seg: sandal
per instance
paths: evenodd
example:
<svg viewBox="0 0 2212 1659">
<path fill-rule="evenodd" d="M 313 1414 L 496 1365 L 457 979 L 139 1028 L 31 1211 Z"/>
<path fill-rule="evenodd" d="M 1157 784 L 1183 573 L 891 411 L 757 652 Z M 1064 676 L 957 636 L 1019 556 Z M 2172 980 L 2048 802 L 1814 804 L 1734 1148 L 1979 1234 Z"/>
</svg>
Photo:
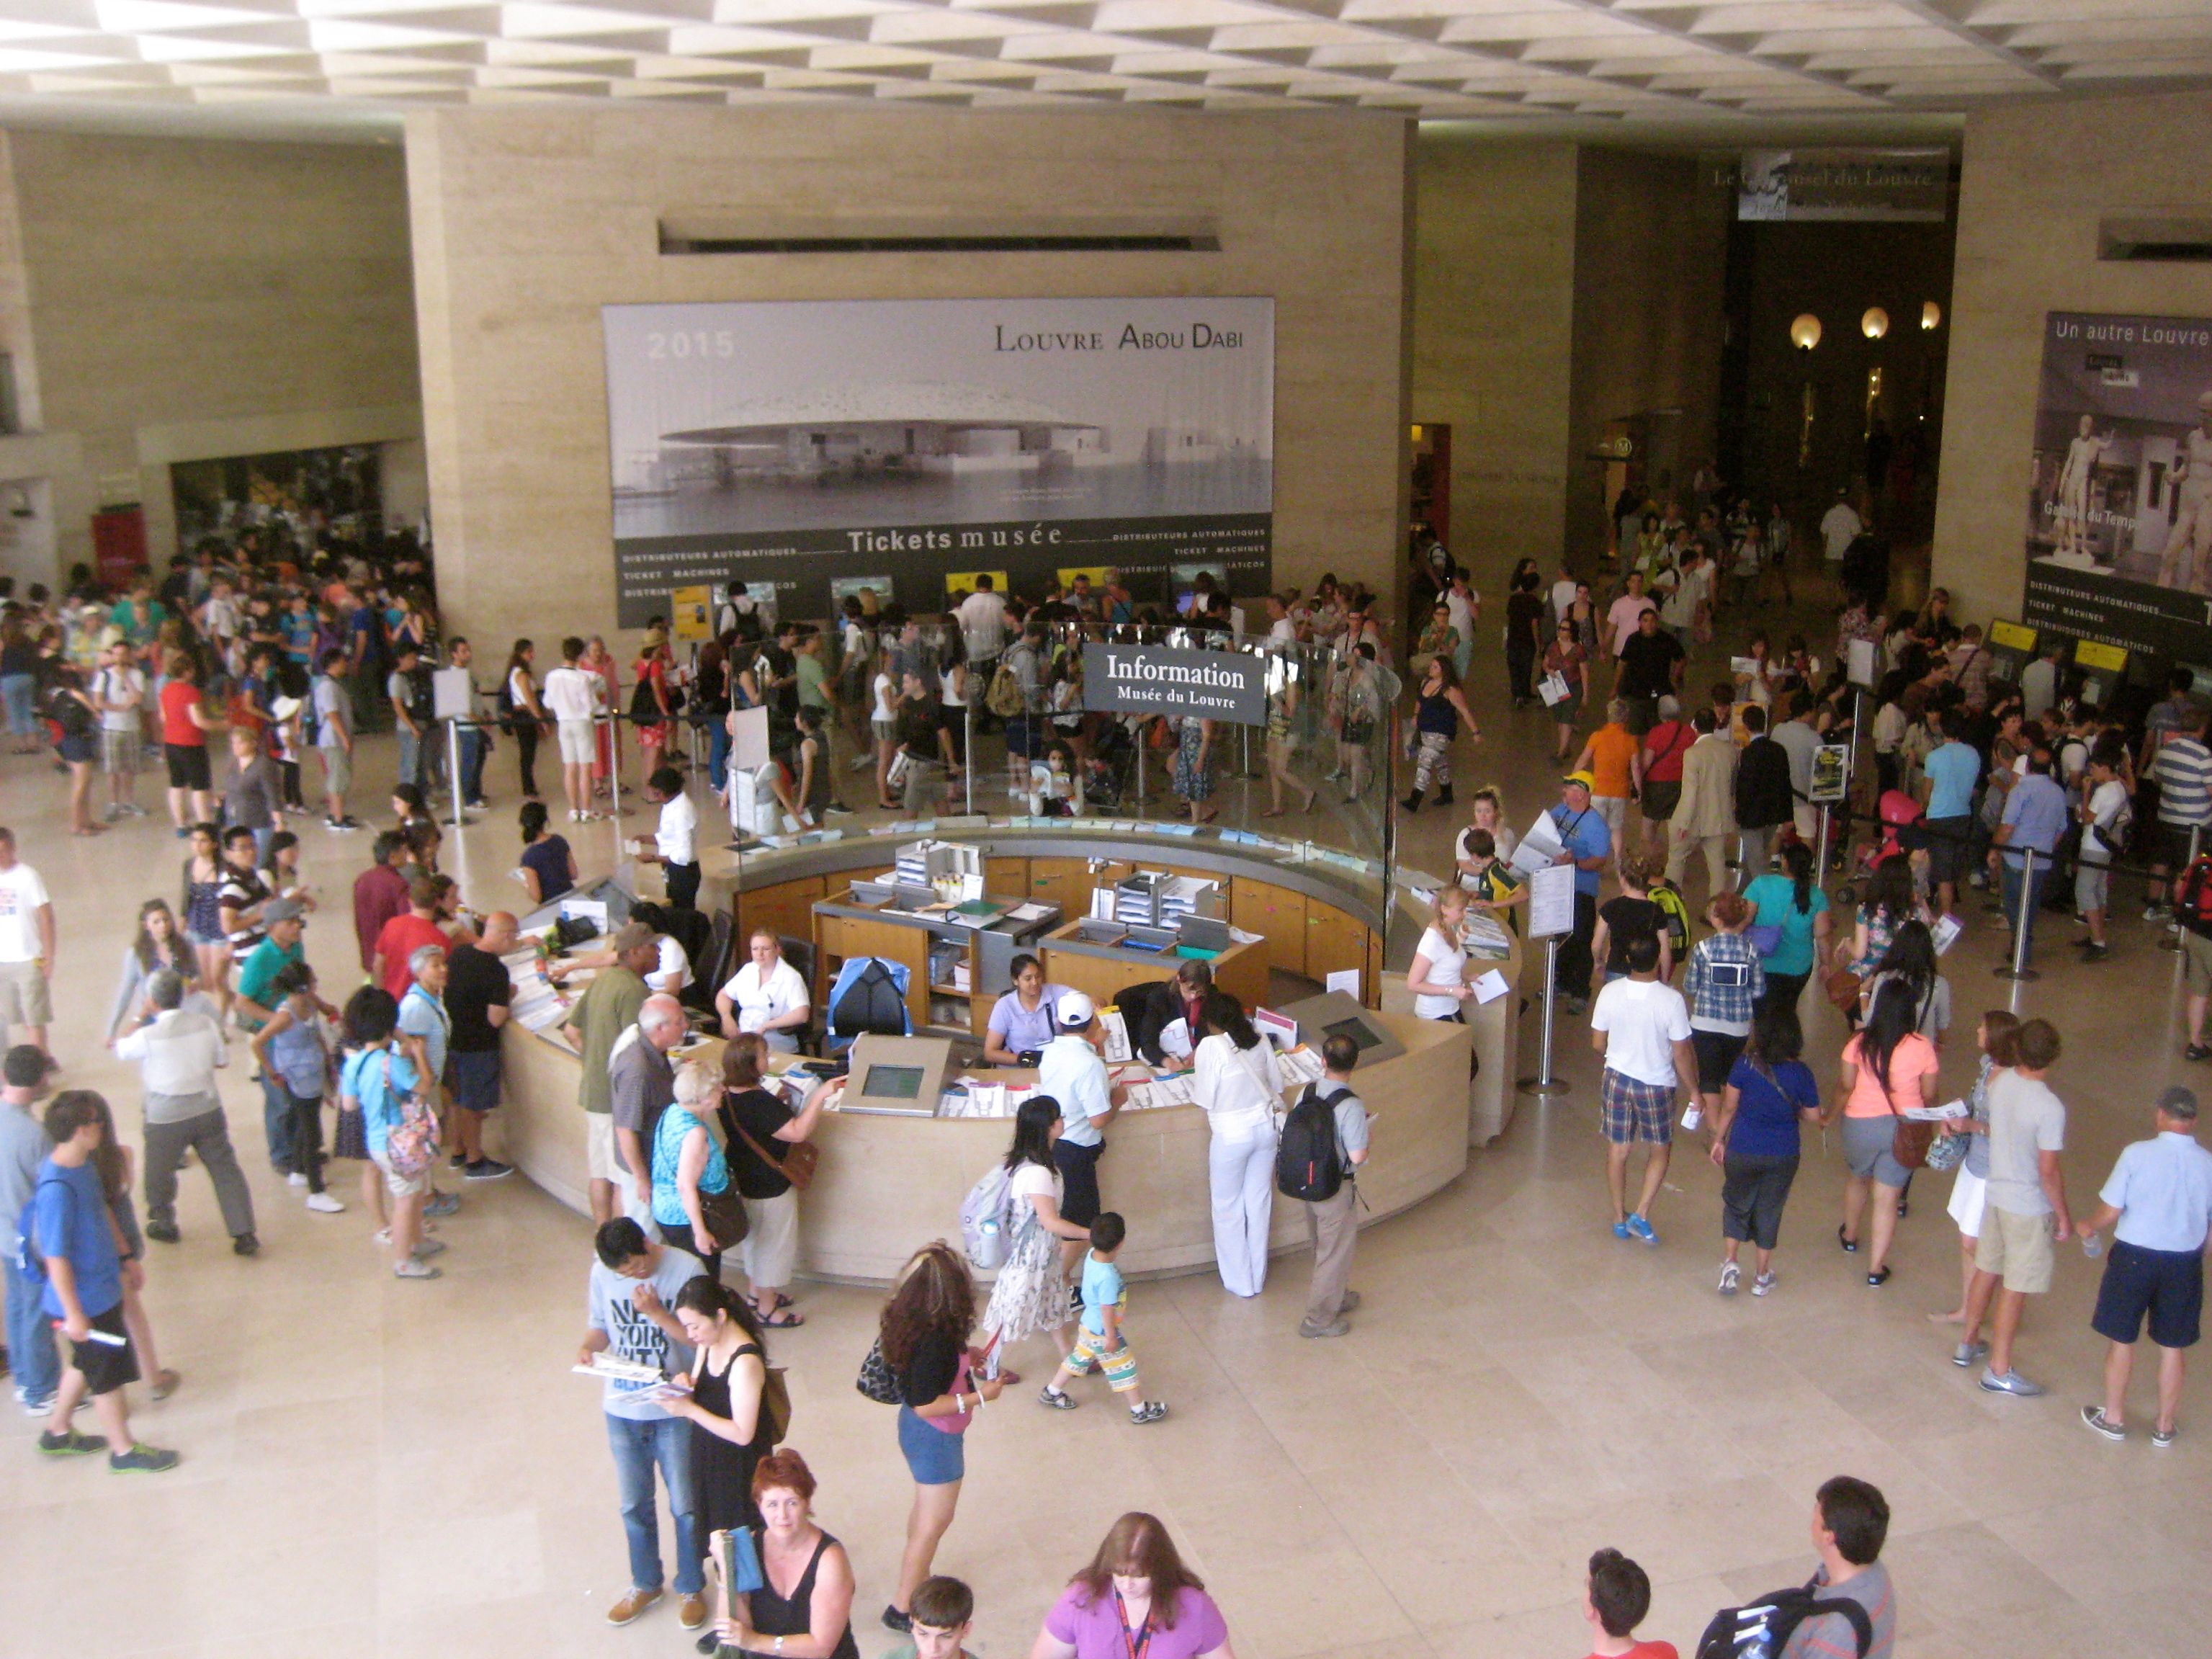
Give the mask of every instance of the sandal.
<svg viewBox="0 0 2212 1659">
<path fill-rule="evenodd" d="M 1837 1231 L 1837 1239 L 1842 1249 L 1847 1253 L 1856 1253 L 1859 1248 L 1858 1242 L 1845 1237 L 1844 1224 L 1839 1223 Z"/>
<path fill-rule="evenodd" d="M 775 1313 L 768 1316 L 758 1318 L 758 1322 L 763 1328 L 783 1329 L 798 1328 L 805 1322 L 804 1316 L 779 1308 Z"/>
<path fill-rule="evenodd" d="M 179 1373 L 173 1369 L 164 1368 L 155 1373 L 150 1390 L 151 1397 L 156 1401 L 165 1400 L 175 1392 L 182 1381 Z"/>
<path fill-rule="evenodd" d="M 411 1258 L 408 1261 L 395 1267 L 392 1270 L 394 1278 L 404 1279 L 434 1279 L 441 1277 L 441 1270 L 416 1258 Z"/>
<path fill-rule="evenodd" d="M 788 1296 L 780 1291 L 772 1292 L 773 1299 L 770 1313 L 793 1306 L 793 1299 Z"/>
</svg>

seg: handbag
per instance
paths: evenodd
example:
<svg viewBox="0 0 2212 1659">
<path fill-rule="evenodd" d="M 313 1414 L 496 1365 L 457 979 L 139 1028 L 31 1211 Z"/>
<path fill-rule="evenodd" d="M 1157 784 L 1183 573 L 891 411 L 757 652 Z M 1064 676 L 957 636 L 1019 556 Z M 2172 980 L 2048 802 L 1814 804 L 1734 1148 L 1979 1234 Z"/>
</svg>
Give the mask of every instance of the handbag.
<svg viewBox="0 0 2212 1659">
<path fill-rule="evenodd" d="M 810 1140 L 787 1143 L 787 1149 L 781 1159 L 770 1154 L 732 1115 L 725 1119 L 728 1127 L 734 1130 L 757 1158 L 783 1176 L 795 1190 L 803 1192 L 810 1186 L 817 1168 L 820 1156 L 819 1147 Z"/>
<path fill-rule="evenodd" d="M 1933 1136 L 1925 1155 L 1924 1167 L 1937 1172 L 1949 1171 L 1962 1165 L 1971 1147 L 1971 1136 L 1966 1133 Z"/>
<path fill-rule="evenodd" d="M 1752 924 L 1744 932 L 1747 941 L 1762 958 L 1769 957 L 1778 951 L 1783 942 L 1784 930 L 1780 924 Z"/>
<path fill-rule="evenodd" d="M 1908 1170 L 1918 1170 L 1928 1162 L 1931 1143 L 1935 1136 L 1934 1123 L 1903 1118 L 1892 1101 L 1891 1109 L 1896 1118 L 1893 1136 L 1892 1156 L 1899 1166 Z"/>
<path fill-rule="evenodd" d="M 871 1401 L 884 1405 L 897 1406 L 903 1404 L 903 1397 L 896 1378 L 883 1355 L 881 1338 L 878 1334 L 863 1359 L 855 1382 L 856 1389 Z"/>
<path fill-rule="evenodd" d="M 1841 1012 L 1847 1012 L 1856 1008 L 1863 981 L 1861 975 L 1850 969 L 1839 969 L 1829 975 L 1824 983 L 1824 992 L 1832 1006 Z"/>
<path fill-rule="evenodd" d="M 733 1183 L 720 1193 L 700 1192 L 702 1219 L 718 1244 L 726 1250 L 744 1241 L 749 1231 L 749 1214 Z"/>
</svg>

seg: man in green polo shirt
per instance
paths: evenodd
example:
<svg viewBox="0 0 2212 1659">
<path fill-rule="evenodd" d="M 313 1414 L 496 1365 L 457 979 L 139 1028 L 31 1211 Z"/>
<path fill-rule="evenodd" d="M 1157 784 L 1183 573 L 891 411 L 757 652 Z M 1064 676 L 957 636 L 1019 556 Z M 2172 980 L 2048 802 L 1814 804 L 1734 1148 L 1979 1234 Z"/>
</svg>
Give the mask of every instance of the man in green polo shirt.
<svg viewBox="0 0 2212 1659">
<path fill-rule="evenodd" d="M 579 1103 L 587 1115 L 587 1160 L 590 1203 L 595 1224 L 602 1224 L 617 1214 L 617 1184 L 623 1172 L 616 1161 L 609 1064 L 614 1046 L 626 1030 L 634 1026 L 649 992 L 643 976 L 657 964 L 659 944 L 652 927 L 633 921 L 617 930 L 611 941 L 617 962 L 601 971 L 569 1012 L 561 1029 L 582 1056 Z"/>
<path fill-rule="evenodd" d="M 304 959 L 305 908 L 296 901 L 281 898 L 270 902 L 262 912 L 265 935 L 248 955 L 239 974 L 234 1000 L 234 1018 L 241 1031 L 257 1032 L 273 1015 L 275 1003 L 283 1000 L 271 990 L 274 980 L 285 967 Z M 280 1174 L 293 1177 L 293 1110 L 281 1081 L 264 1068 L 259 1080 L 264 1096 L 265 1134 L 272 1165 Z M 299 1172 L 296 1184 L 306 1185 L 306 1175 Z M 331 1018 L 337 1018 L 336 1009 L 327 1009 Z"/>
</svg>

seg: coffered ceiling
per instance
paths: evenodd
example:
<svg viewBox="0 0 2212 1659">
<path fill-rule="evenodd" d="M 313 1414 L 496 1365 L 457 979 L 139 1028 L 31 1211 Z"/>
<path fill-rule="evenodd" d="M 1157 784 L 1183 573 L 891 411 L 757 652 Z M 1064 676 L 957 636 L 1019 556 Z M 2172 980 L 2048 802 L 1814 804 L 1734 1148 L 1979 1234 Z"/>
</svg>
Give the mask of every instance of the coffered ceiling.
<svg viewBox="0 0 2212 1659">
<path fill-rule="evenodd" d="M 409 107 L 580 100 L 718 105 L 822 101 L 950 107 L 1162 103 L 1223 110 L 1297 105 L 1371 108 L 1504 130 L 1618 131 L 1626 139 L 1759 137 L 1805 130 L 1874 135 L 1938 128 L 1984 102 L 2212 85 L 2212 0 L 1754 0 L 1706 5 L 1666 0 L 0 0 L 0 118 L 178 131 L 387 131 Z"/>
</svg>

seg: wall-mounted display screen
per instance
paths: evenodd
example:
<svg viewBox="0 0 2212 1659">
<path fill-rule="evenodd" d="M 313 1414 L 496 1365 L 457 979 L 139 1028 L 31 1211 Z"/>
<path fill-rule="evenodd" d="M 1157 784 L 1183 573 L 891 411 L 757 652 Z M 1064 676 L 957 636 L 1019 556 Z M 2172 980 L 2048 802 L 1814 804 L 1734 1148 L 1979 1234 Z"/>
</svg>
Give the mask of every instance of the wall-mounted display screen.
<svg viewBox="0 0 2212 1659">
<path fill-rule="evenodd" d="M 835 580 L 859 570 L 895 570 L 905 600 L 933 604 L 950 574 L 990 568 L 1037 589 L 1069 568 L 1163 574 L 1202 561 L 1248 594 L 1271 585 L 1273 300 L 1262 297 L 748 302 L 605 307 L 612 517 L 621 623 L 635 627 L 665 610 L 674 586 L 773 580 L 782 616 L 826 615 Z"/>
</svg>

